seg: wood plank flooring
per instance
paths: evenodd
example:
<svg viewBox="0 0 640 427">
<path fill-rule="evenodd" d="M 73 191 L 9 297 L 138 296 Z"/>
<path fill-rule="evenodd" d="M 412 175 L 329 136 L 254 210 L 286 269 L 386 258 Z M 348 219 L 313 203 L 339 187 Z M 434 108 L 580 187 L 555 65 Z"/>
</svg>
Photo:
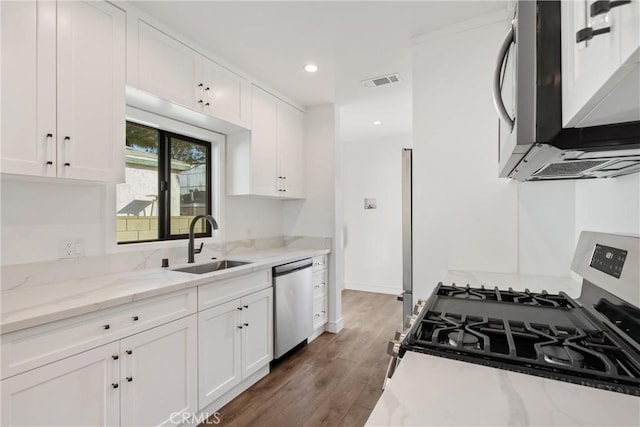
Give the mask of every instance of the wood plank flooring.
<svg viewBox="0 0 640 427">
<path fill-rule="evenodd" d="M 344 328 L 339 334 L 325 333 L 273 368 L 271 373 L 219 410 L 220 426 L 308 427 L 317 426 L 363 426 L 380 395 L 389 357 L 386 353 L 386 343 L 401 326 L 402 304 L 392 295 L 344 290 L 342 296 Z"/>
</svg>

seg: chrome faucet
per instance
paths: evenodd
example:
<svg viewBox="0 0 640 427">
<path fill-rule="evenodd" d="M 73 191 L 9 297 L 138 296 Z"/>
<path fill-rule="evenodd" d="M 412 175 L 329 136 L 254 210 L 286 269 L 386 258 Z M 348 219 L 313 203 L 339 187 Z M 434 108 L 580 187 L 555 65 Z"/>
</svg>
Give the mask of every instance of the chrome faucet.
<svg viewBox="0 0 640 427">
<path fill-rule="evenodd" d="M 190 224 L 189 231 L 188 256 L 188 263 L 194 263 L 194 254 L 199 253 L 202 251 L 203 244 L 202 243 L 198 249 L 194 249 L 194 227 L 198 220 L 203 218 L 209 222 L 214 230 L 218 230 L 218 225 L 215 219 L 210 215 L 196 215 L 192 220 Z"/>
</svg>

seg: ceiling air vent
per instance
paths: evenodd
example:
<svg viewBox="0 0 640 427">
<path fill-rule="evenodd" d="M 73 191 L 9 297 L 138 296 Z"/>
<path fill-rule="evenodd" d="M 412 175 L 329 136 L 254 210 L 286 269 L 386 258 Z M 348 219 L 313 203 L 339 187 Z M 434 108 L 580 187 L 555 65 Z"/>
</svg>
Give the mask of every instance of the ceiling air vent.
<svg viewBox="0 0 640 427">
<path fill-rule="evenodd" d="M 398 73 L 393 73 L 395 74 L 391 74 L 361 81 L 362 85 L 366 87 L 375 87 L 399 82 L 400 80 Z"/>
</svg>

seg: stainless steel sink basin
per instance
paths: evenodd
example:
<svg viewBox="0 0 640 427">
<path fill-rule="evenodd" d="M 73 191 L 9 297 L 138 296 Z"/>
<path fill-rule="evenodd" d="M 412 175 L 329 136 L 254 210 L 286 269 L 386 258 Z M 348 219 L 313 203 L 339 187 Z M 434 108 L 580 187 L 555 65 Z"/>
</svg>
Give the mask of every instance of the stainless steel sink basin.
<svg viewBox="0 0 640 427">
<path fill-rule="evenodd" d="M 173 271 L 183 272 L 195 274 L 204 274 L 209 273 L 220 270 L 227 269 L 248 264 L 250 262 L 237 261 L 223 260 L 218 261 L 179 268 L 173 269 Z"/>
</svg>

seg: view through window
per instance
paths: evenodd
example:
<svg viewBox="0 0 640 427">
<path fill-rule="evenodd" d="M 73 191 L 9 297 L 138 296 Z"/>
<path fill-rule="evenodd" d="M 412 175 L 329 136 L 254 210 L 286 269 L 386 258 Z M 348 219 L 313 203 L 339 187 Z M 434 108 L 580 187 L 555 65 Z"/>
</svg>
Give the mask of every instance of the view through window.
<svg viewBox="0 0 640 427">
<path fill-rule="evenodd" d="M 191 220 L 197 215 L 211 213 L 211 143 L 130 122 L 127 122 L 126 141 L 125 183 L 117 185 L 117 243 L 129 243 L 186 238 Z M 210 226 L 204 221 L 200 221 L 196 228 L 196 237 L 212 236 Z"/>
</svg>

